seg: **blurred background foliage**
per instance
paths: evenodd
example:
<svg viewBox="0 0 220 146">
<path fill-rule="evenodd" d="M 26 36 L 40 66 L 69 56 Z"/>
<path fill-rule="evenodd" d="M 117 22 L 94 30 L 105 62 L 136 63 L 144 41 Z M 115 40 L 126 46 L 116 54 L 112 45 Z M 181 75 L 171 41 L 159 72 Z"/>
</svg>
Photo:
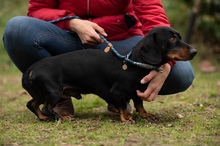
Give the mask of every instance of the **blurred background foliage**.
<svg viewBox="0 0 220 146">
<path fill-rule="evenodd" d="M 220 0 L 177 0 L 179 1 L 173 0 L 161 0 L 170 22 L 172 27 L 177 30 L 181 33 L 183 39 L 189 39 L 190 44 L 192 44 L 199 52 L 196 58 L 205 59 L 210 59 L 218 64 L 220 61 Z M 0 10 L 0 37 L 2 38 L 5 26 L 9 19 L 15 16 L 22 15 L 26 15 L 27 11 L 27 7 L 29 0 L 1 0 Z M 7 70 L 13 68 L 13 64 L 10 60 L 5 51 L 2 40 L 0 42 L 0 70 Z M 192 17 L 193 11 L 196 3 L 200 2 L 196 7 L 198 11 L 194 13 L 194 17 Z"/>
<path fill-rule="evenodd" d="M 203 33 L 205 38 L 210 37 L 208 38 L 213 38 L 208 40 L 213 43 L 220 43 L 220 0 L 194 0 L 198 3 L 200 3 L 199 6 L 198 18 L 196 26 L 197 29 L 201 31 L 201 33 Z M 182 1 L 189 7 L 194 7 L 192 6 L 196 3 L 194 1 L 190 0 L 180 0 Z M 207 40 L 206 38 L 205 41 Z"/>
<path fill-rule="evenodd" d="M 196 19 L 196 22 L 194 26 L 194 31 L 198 32 L 203 34 L 204 37 L 210 37 L 213 39 L 207 39 L 215 43 L 220 43 L 220 0 L 185 0 L 173 1 L 173 2 L 165 0 L 162 0 L 162 1 L 164 5 L 170 21 L 172 25 L 177 26 L 186 26 L 189 22 L 189 18 L 192 10 L 195 5 L 198 5 L 198 11 Z"/>
<path fill-rule="evenodd" d="M 192 44 L 197 44 L 198 48 L 200 55 L 200 59 L 210 59 L 215 61 L 216 62 L 220 62 L 220 0 L 186 0 L 172 1 L 162 0 L 165 9 L 168 17 L 172 26 L 173 27 L 180 31 L 185 41 L 189 42 Z"/>
</svg>

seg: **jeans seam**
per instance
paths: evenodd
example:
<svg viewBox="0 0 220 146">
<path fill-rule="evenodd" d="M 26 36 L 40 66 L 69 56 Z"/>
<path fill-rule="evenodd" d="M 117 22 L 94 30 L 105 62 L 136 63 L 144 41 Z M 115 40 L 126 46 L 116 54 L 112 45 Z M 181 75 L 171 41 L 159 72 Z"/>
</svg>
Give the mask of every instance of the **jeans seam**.
<svg viewBox="0 0 220 146">
<path fill-rule="evenodd" d="M 69 42 L 73 42 L 71 43 L 75 42 L 69 39 L 64 39 L 63 37 L 55 36 L 49 33 L 42 33 L 40 34 L 36 37 L 36 38 L 34 42 L 34 46 L 36 47 L 34 47 L 38 53 L 41 58 L 44 58 L 41 54 L 39 50 L 41 49 L 39 49 L 41 46 L 39 44 L 41 38 L 45 36 L 53 37 L 62 41 Z M 44 49 L 47 50 L 49 52 L 46 48 Z"/>
</svg>

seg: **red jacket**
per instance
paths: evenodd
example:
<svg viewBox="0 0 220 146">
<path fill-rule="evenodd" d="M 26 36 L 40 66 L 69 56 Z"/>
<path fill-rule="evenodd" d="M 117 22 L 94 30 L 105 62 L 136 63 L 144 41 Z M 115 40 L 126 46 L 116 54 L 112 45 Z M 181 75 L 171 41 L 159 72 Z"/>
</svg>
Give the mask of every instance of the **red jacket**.
<svg viewBox="0 0 220 146">
<path fill-rule="evenodd" d="M 103 1 L 99 0 L 30 0 L 28 10 L 28 16 L 37 18 L 48 21 L 49 20 L 54 20 L 65 16 L 69 16 L 76 15 L 82 18 L 82 19 L 86 19 L 96 23 L 103 28 L 108 35 L 107 40 L 119 40 L 128 38 L 135 35 L 145 35 L 152 28 L 156 26 L 170 26 L 170 25 L 166 16 L 160 0 L 107 0 Z M 124 15 L 126 12 L 133 16 L 136 20 L 136 24 L 129 28 L 127 26 L 125 22 Z M 55 24 L 63 29 L 70 30 L 69 25 L 69 20 L 65 20 Z"/>
</svg>

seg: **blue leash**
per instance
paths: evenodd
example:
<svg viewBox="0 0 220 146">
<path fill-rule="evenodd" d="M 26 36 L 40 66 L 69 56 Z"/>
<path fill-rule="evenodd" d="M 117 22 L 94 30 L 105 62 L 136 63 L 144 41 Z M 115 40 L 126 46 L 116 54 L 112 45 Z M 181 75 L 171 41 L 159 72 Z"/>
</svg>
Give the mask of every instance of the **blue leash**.
<svg viewBox="0 0 220 146">
<path fill-rule="evenodd" d="M 114 54 L 120 58 L 124 59 L 123 63 L 124 61 L 124 63 L 122 67 L 125 71 L 127 68 L 126 62 L 128 62 L 132 64 L 140 67 L 146 69 L 156 70 L 157 72 L 161 72 L 161 73 L 163 72 L 162 69 L 159 68 L 159 67 L 143 63 L 139 62 L 136 62 L 129 59 L 130 54 L 131 56 L 132 51 L 130 51 L 127 55 L 123 55 L 119 54 L 110 42 L 106 40 L 104 36 L 100 35 L 100 38 L 103 39 L 104 42 L 108 45 L 105 50 L 105 52 L 111 51 L 109 50 L 111 49 L 114 53 Z M 80 19 L 80 17 L 76 16 L 65 16 L 67 17 L 63 17 L 55 20 L 47 21 L 51 23 L 56 23 L 64 20 L 71 19 Z"/>
</svg>

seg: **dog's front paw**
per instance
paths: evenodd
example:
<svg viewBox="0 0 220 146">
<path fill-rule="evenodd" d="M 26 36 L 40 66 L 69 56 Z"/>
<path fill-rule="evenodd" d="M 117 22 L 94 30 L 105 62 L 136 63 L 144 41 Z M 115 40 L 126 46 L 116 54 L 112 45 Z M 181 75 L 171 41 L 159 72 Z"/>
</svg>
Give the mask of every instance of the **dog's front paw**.
<svg viewBox="0 0 220 146">
<path fill-rule="evenodd" d="M 136 123 L 135 120 L 134 121 L 132 117 L 128 117 L 127 119 L 121 118 L 121 121 L 126 124 L 135 124 Z"/>
<path fill-rule="evenodd" d="M 159 120 L 156 116 L 145 111 L 146 112 L 140 113 L 139 113 L 141 117 L 142 117 L 148 121 L 154 123 L 160 123 L 161 122 L 160 119 Z"/>
<path fill-rule="evenodd" d="M 129 112 L 125 109 L 121 109 L 119 110 L 120 116 L 120 118 L 123 123 L 129 123 L 133 124 L 136 123 L 133 119 Z"/>
</svg>

